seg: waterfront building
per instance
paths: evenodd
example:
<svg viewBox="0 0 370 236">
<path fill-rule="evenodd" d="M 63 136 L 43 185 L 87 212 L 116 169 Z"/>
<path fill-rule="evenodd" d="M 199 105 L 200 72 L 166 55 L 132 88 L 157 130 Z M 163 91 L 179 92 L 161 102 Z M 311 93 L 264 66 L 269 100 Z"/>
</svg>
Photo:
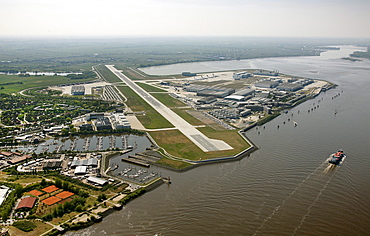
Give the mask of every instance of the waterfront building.
<svg viewBox="0 0 370 236">
<path fill-rule="evenodd" d="M 79 126 L 80 130 L 88 131 L 92 131 L 93 129 L 93 128 L 92 124 L 83 124 Z"/>
<path fill-rule="evenodd" d="M 110 117 L 111 122 L 113 127 L 116 129 L 130 129 L 131 127 L 131 126 L 125 115 L 122 113 L 113 113 Z"/>
<path fill-rule="evenodd" d="M 252 74 L 246 71 L 242 71 L 244 72 L 233 73 L 233 77 L 236 81 L 237 80 L 245 78 L 248 78 L 253 76 Z"/>
<path fill-rule="evenodd" d="M 279 74 L 279 72 L 277 71 L 270 71 L 262 70 L 258 70 L 252 73 L 255 75 L 259 75 L 272 76 L 278 76 Z"/>
<path fill-rule="evenodd" d="M 98 130 L 108 130 L 112 129 L 112 125 L 108 117 L 101 117 L 97 119 L 94 124 L 97 131 Z"/>
<path fill-rule="evenodd" d="M 277 89 L 283 91 L 290 91 L 292 92 L 297 91 L 303 88 L 304 87 L 300 84 L 296 83 L 291 83 L 285 82 L 287 83 L 282 83 L 277 86 Z"/>
</svg>

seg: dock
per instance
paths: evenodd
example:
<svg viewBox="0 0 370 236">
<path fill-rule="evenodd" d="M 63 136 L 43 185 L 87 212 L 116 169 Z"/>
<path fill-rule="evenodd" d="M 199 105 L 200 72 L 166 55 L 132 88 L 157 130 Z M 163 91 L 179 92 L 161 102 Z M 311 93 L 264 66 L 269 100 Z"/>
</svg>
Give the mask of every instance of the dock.
<svg viewBox="0 0 370 236">
<path fill-rule="evenodd" d="M 121 160 L 126 162 L 142 166 L 146 167 L 150 167 L 150 164 L 149 164 L 138 159 L 135 156 L 129 155 L 128 158 L 122 158 Z"/>
</svg>

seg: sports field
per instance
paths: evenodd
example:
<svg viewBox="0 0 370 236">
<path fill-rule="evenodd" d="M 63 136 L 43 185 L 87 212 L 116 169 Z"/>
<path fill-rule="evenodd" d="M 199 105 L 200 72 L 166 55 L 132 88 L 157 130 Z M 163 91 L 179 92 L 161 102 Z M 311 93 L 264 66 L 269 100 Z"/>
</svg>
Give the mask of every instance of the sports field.
<svg viewBox="0 0 370 236">
<path fill-rule="evenodd" d="M 50 185 L 52 186 L 49 186 L 45 188 L 42 189 L 42 191 L 49 193 L 53 192 L 59 189 L 59 188 L 54 185 Z"/>
<path fill-rule="evenodd" d="M 64 191 L 62 192 L 55 195 L 55 196 L 62 199 L 65 199 L 69 197 L 74 195 L 74 193 L 68 191 Z"/>
<path fill-rule="evenodd" d="M 52 196 L 48 198 L 41 201 L 43 203 L 50 206 L 51 205 L 52 205 L 62 200 L 62 199 L 59 198 L 54 196 Z"/>
</svg>

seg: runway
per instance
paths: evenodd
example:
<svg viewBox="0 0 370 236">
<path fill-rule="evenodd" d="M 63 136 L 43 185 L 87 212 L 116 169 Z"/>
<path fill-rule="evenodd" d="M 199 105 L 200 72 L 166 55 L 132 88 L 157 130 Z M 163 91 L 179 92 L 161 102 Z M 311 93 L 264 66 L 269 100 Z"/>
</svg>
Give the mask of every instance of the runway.
<svg viewBox="0 0 370 236">
<path fill-rule="evenodd" d="M 178 129 L 182 133 L 187 137 L 204 152 L 217 151 L 228 150 L 233 149 L 230 145 L 225 142 L 221 140 L 211 139 L 206 136 L 186 121 L 147 92 L 123 74 L 112 65 L 106 65 L 107 68 L 130 87 L 134 91 L 158 112 Z"/>
</svg>

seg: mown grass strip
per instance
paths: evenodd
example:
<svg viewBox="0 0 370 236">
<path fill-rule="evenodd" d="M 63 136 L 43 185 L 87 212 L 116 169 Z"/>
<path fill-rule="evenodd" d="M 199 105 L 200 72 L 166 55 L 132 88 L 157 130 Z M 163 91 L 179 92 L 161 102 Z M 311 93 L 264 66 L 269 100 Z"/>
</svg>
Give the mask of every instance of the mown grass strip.
<svg viewBox="0 0 370 236">
<path fill-rule="evenodd" d="M 95 68 L 101 76 L 103 76 L 105 80 L 111 83 L 122 82 L 122 80 L 120 79 L 114 74 L 104 65 L 99 65 L 95 67 Z"/>
<path fill-rule="evenodd" d="M 209 127 L 199 128 L 200 131 L 204 133 L 207 137 L 215 139 L 223 140 L 233 147 L 235 149 L 222 151 L 204 152 L 190 140 L 178 130 L 174 130 L 160 131 L 150 132 L 151 137 L 155 140 L 158 145 L 164 149 L 170 154 L 178 157 L 195 161 L 227 156 L 233 156 L 250 147 L 250 144 L 245 141 L 238 133 L 237 131 L 224 130 L 222 131 L 215 130 Z"/>
<path fill-rule="evenodd" d="M 151 95 L 157 99 L 162 103 L 168 107 L 170 108 L 173 107 L 180 107 L 187 106 L 187 105 L 180 101 L 172 97 L 168 94 L 164 93 L 152 93 Z"/>
<path fill-rule="evenodd" d="M 189 109 L 184 109 L 176 108 L 171 110 L 173 111 L 185 120 L 190 124 L 194 126 L 198 126 L 205 125 L 203 122 L 189 114 L 187 111 Z"/>
<path fill-rule="evenodd" d="M 146 91 L 149 92 L 166 92 L 165 90 L 152 86 L 152 85 L 140 82 L 135 83 Z"/>
<path fill-rule="evenodd" d="M 166 158 L 163 158 L 156 162 L 156 163 L 161 165 L 170 167 L 176 169 L 180 170 L 188 167 L 192 165 L 192 164 L 186 162 L 175 160 L 170 159 Z"/>
<path fill-rule="evenodd" d="M 145 128 L 152 129 L 166 128 L 170 128 L 175 127 L 159 113 L 155 110 L 146 102 L 138 95 L 128 87 L 122 86 L 117 86 L 118 89 L 124 94 L 127 99 L 127 100 L 126 104 L 130 107 L 133 112 L 140 112 L 144 111 L 146 115 L 138 115 L 137 117 L 142 124 L 143 124 Z"/>
</svg>

